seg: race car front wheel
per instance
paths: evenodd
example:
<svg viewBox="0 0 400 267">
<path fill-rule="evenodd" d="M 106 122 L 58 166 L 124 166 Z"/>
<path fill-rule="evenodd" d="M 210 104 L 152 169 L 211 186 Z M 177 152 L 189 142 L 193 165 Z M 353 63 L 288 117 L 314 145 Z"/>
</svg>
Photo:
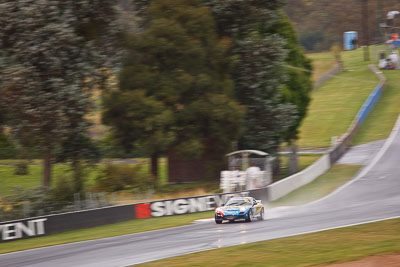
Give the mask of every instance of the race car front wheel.
<svg viewBox="0 0 400 267">
<path fill-rule="evenodd" d="M 251 222 L 253 218 L 253 213 L 251 209 L 250 209 L 248 213 L 248 218 L 244 221 L 248 222 Z"/>
<path fill-rule="evenodd" d="M 215 219 L 216 224 L 222 224 L 222 220 Z"/>
</svg>

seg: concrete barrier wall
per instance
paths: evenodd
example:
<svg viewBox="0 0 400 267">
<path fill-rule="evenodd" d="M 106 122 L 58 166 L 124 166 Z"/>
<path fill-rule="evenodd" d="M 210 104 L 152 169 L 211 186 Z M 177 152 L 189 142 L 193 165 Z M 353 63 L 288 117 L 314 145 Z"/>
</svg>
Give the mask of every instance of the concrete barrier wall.
<svg viewBox="0 0 400 267">
<path fill-rule="evenodd" d="M 328 155 L 324 155 L 314 163 L 302 171 L 270 185 L 267 187 L 268 193 L 269 201 L 273 201 L 280 198 L 297 189 L 304 185 L 309 183 L 319 176 L 326 172 L 330 167 L 330 160 Z"/>
<path fill-rule="evenodd" d="M 338 142 L 329 149 L 327 153 L 329 156 L 331 165 L 333 165 L 336 161 L 340 159 L 340 158 L 347 150 L 351 142 L 358 130 L 359 125 L 357 119 L 354 119 L 352 123 L 345 134 L 344 134 L 339 138 Z"/>
</svg>

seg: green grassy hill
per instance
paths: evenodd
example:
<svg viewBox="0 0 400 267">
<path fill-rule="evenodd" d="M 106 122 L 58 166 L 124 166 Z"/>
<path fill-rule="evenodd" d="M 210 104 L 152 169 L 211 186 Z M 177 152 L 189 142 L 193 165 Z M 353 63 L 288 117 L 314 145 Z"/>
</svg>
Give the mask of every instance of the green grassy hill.
<svg viewBox="0 0 400 267">
<path fill-rule="evenodd" d="M 312 75 L 312 78 L 313 82 L 314 82 L 320 78 L 325 73 L 332 69 L 335 65 L 335 62 L 334 57 L 332 52 L 322 52 L 320 53 L 313 53 L 307 54 L 307 57 L 311 59 L 314 71 Z"/>
<path fill-rule="evenodd" d="M 357 50 L 342 52 L 342 56 L 345 71 L 338 75 L 340 77 L 334 77 L 312 93 L 312 100 L 309 107 L 307 116 L 300 127 L 299 139 L 298 143 L 300 148 L 326 148 L 331 146 L 331 136 L 339 136 L 346 132 L 349 126 L 360 108 L 368 96 L 378 83 L 378 79 L 368 68 L 368 62 L 363 61 L 362 49 Z M 325 58 L 327 53 L 321 53 L 321 58 Z M 318 58 L 318 54 L 313 54 L 313 58 Z M 320 69 L 314 69 L 318 72 Z"/>
</svg>

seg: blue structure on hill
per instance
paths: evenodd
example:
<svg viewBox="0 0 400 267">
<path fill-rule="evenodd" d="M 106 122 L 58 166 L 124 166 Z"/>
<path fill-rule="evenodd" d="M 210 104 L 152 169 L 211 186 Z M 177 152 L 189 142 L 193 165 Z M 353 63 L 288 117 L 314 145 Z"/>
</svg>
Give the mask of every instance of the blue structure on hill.
<svg viewBox="0 0 400 267">
<path fill-rule="evenodd" d="M 357 48 L 358 33 L 355 31 L 349 31 L 344 33 L 344 37 L 343 46 L 344 50 L 352 50 Z"/>
</svg>

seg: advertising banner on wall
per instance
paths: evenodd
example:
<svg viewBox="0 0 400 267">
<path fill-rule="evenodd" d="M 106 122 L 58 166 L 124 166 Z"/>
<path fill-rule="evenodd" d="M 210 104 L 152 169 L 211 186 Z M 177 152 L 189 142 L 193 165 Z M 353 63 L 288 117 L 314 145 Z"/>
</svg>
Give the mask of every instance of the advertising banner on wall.
<svg viewBox="0 0 400 267">
<path fill-rule="evenodd" d="M 136 204 L 135 206 L 136 218 L 146 218 L 167 216 L 184 214 L 191 213 L 208 211 L 213 210 L 217 207 L 227 202 L 231 197 L 239 195 L 242 196 L 249 196 L 250 191 L 242 191 L 244 192 L 210 195 L 193 197 L 174 199 L 157 201 L 149 203 L 144 203 Z"/>
<path fill-rule="evenodd" d="M 74 230 L 87 228 L 124 221 L 135 219 L 134 204 L 129 205 L 114 206 L 103 208 L 64 213 L 12 221 L 0 222 L 0 242 L 9 241 L 46 235 Z"/>
</svg>

